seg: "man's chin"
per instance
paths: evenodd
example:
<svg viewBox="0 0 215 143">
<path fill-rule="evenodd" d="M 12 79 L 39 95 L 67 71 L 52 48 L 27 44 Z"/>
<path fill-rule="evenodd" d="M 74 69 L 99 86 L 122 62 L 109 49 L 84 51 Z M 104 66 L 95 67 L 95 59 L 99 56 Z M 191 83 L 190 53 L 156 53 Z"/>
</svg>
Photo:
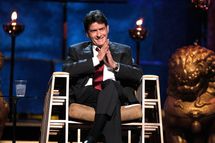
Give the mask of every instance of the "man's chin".
<svg viewBox="0 0 215 143">
<path fill-rule="evenodd" d="M 105 44 L 99 44 L 101 43 L 97 44 L 96 45 L 96 46 L 101 47 Z"/>
<path fill-rule="evenodd" d="M 103 41 L 98 41 L 94 43 L 96 44 L 95 45 L 99 47 L 101 47 L 106 43 Z"/>
</svg>

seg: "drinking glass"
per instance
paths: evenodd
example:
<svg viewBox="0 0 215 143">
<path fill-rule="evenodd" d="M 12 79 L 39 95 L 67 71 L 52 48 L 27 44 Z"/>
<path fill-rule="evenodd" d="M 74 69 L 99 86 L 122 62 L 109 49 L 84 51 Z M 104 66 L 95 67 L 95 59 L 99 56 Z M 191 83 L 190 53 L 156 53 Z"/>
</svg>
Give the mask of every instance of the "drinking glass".
<svg viewBox="0 0 215 143">
<path fill-rule="evenodd" d="M 27 80 L 15 80 L 16 94 L 17 97 L 24 97 L 26 93 L 26 90 Z"/>
</svg>

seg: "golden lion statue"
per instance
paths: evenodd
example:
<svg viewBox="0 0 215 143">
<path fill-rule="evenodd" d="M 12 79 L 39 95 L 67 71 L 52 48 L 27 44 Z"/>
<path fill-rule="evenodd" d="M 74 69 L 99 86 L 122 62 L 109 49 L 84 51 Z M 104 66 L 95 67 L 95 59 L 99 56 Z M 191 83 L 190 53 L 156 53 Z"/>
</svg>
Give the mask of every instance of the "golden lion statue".
<svg viewBox="0 0 215 143">
<path fill-rule="evenodd" d="M 2 137 L 5 124 L 5 122 L 6 122 L 9 111 L 9 107 L 8 103 L 4 100 L 1 90 L 0 91 L 0 140 L 1 138 Z M 3 56 L 1 52 L 0 53 L 0 69 L 2 68 L 3 64 Z"/>
<path fill-rule="evenodd" d="M 167 97 L 165 101 L 164 108 L 164 123 L 166 136 L 166 143 L 215 143 L 215 53 L 212 51 L 198 45 L 189 45 L 178 49 L 171 57 L 169 61 L 169 73 L 168 82 Z"/>
</svg>

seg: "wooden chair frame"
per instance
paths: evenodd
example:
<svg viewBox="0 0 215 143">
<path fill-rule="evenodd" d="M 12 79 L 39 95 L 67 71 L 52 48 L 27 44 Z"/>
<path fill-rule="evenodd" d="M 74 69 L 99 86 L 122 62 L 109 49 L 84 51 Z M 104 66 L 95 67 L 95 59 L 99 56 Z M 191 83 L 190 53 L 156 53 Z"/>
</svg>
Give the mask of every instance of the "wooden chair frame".
<svg viewBox="0 0 215 143">
<path fill-rule="evenodd" d="M 49 135 L 58 135 L 60 131 L 64 130 L 65 136 L 65 143 L 69 142 L 68 141 L 69 129 L 69 125 L 77 124 L 84 125 L 84 121 L 93 122 L 95 113 L 94 109 L 88 106 L 83 105 L 75 103 L 69 104 L 69 73 L 63 72 L 54 72 L 51 79 L 49 83 L 49 89 L 47 93 L 44 105 L 44 112 L 42 124 L 41 129 L 41 134 L 40 143 L 49 143 Z M 159 77 L 155 75 L 144 75 L 142 78 L 142 83 L 136 92 L 136 95 L 141 104 L 127 105 L 121 107 L 121 112 L 122 126 L 136 126 L 142 128 L 141 139 L 141 143 L 145 143 L 145 138 L 150 138 L 152 132 L 158 131 L 160 138 L 160 143 L 163 143 L 163 131 L 161 111 L 160 94 L 159 81 Z M 148 80 L 152 80 L 156 81 L 156 97 L 153 99 L 149 99 L 145 98 L 147 95 L 145 87 L 145 82 Z M 156 122 L 146 122 L 145 117 L 145 113 L 146 109 L 154 109 L 155 107 L 157 108 L 156 113 L 157 111 L 158 118 Z M 64 119 L 53 119 L 52 114 L 53 116 L 53 107 L 59 107 L 61 106 L 65 106 L 64 113 Z M 56 87 L 56 79 L 63 79 L 64 83 L 64 92 L 62 95 Z M 77 143 L 81 143 L 81 128 L 78 128 L 77 133 Z M 128 143 L 131 143 L 131 131 L 129 128 L 128 133 Z M 141 122 L 132 122 L 136 119 L 141 119 Z"/>
</svg>

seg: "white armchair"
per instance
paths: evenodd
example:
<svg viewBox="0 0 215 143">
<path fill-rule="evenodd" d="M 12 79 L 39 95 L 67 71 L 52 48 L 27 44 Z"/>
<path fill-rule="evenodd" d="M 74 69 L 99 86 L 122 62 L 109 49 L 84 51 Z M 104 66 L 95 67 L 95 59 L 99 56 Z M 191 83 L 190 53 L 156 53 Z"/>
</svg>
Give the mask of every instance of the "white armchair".
<svg viewBox="0 0 215 143">
<path fill-rule="evenodd" d="M 69 128 L 74 124 L 79 125 L 77 133 L 77 141 L 75 142 L 81 143 L 81 128 L 85 125 L 83 121 L 93 122 L 95 114 L 94 108 L 84 105 L 76 103 L 69 104 L 69 74 L 65 72 L 54 72 L 50 82 L 49 90 L 48 90 L 44 106 L 44 112 L 42 125 L 41 130 L 41 134 L 40 143 L 49 143 L 50 136 L 54 136 L 59 135 L 59 132 L 63 130 L 65 134 L 65 143 L 69 141 L 68 140 Z M 136 95 L 139 100 L 141 104 L 126 105 L 121 107 L 121 114 L 122 126 L 136 126 L 142 128 L 142 143 L 144 143 L 146 138 L 153 138 L 153 134 L 159 134 L 160 139 L 158 137 L 157 142 L 163 143 L 163 131 L 161 113 L 160 97 L 159 84 L 158 76 L 150 75 L 144 75 L 142 79 L 142 83 L 136 92 Z M 152 99 L 145 98 L 146 97 L 145 88 L 145 83 L 147 80 L 151 80 L 155 81 L 155 87 L 156 93 L 154 98 Z M 53 107 L 59 108 L 57 107 L 63 107 L 64 111 L 63 119 L 53 119 Z M 146 123 L 145 115 L 147 114 L 146 109 L 154 110 L 157 119 L 154 121 L 147 120 Z M 128 128 L 128 143 L 131 143 L 131 129 Z M 57 86 L 59 79 L 60 81 L 62 90 Z M 137 123 L 135 119 L 140 119 Z M 144 98 L 141 96 L 144 95 Z"/>
</svg>

